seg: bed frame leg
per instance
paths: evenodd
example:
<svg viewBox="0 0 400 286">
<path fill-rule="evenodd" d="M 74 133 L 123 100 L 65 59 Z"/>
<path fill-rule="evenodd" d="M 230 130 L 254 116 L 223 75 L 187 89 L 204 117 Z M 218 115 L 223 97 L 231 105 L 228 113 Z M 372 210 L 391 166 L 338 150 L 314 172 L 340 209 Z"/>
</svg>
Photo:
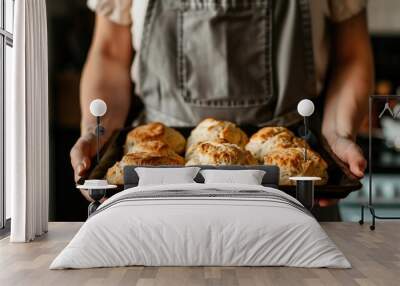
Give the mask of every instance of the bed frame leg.
<svg viewBox="0 0 400 286">
<path fill-rule="evenodd" d="M 361 219 L 359 220 L 359 224 L 362 225 L 364 224 L 364 205 L 361 205 Z"/>
</svg>

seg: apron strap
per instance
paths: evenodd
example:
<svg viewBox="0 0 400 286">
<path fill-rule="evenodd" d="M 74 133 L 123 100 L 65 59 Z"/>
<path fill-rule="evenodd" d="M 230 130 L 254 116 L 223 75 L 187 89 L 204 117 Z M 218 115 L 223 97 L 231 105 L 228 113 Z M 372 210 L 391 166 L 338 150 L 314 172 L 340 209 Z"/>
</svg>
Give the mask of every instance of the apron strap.
<svg viewBox="0 0 400 286">
<path fill-rule="evenodd" d="M 312 26 L 310 6 L 310 0 L 299 0 L 299 7 L 301 12 L 300 14 L 302 19 L 304 43 L 304 50 L 305 54 L 304 55 L 306 62 L 305 69 L 306 67 L 306 74 L 308 79 L 306 84 L 307 92 L 311 97 L 317 97 L 316 82 L 316 78 L 314 57 L 314 53 L 312 31 Z"/>
</svg>

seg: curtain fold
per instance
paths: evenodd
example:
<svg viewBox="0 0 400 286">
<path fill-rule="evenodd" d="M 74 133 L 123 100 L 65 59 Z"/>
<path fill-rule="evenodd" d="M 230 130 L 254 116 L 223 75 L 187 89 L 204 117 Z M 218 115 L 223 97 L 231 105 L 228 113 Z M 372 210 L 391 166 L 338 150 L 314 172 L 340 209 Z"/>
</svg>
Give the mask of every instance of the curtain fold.
<svg viewBox="0 0 400 286">
<path fill-rule="evenodd" d="M 14 56 L 13 87 L 13 94 L 6 101 L 7 110 L 6 115 L 6 164 L 8 168 L 6 175 L 6 187 L 11 189 L 11 200 L 12 204 L 11 219 L 11 233 L 10 242 L 28 242 L 47 232 L 48 224 L 49 165 L 48 90 L 48 63 L 47 40 L 47 24 L 45 0 L 21 0 L 15 2 L 15 24 L 13 56 Z"/>
</svg>

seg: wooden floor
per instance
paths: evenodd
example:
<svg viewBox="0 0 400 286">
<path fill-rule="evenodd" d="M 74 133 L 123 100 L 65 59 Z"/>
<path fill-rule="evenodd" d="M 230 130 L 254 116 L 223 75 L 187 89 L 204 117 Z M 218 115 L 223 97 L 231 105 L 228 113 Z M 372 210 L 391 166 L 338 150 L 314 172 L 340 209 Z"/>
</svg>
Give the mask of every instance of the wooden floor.
<svg viewBox="0 0 400 286">
<path fill-rule="evenodd" d="M 361 226 L 354 223 L 322 223 L 323 227 L 344 253 L 352 264 L 353 268 L 348 270 L 308 269 L 277 267 L 176 267 L 128 267 L 124 268 L 51 271 L 47 268 L 54 258 L 65 246 L 80 227 L 82 223 L 51 223 L 49 233 L 31 244 L 10 244 L 7 238 L 0 241 L 0 286 L 17 285 L 48 285 L 57 286 L 66 285 L 70 286 L 81 285 L 138 285 L 142 286 L 163 285 L 171 286 L 186 285 L 225 285 L 229 286 L 240 285 L 246 286 L 277 285 L 382 285 L 386 286 L 395 285 L 400 285 L 400 223 L 390 222 L 379 222 L 375 232 L 370 231 L 367 225 Z"/>
</svg>

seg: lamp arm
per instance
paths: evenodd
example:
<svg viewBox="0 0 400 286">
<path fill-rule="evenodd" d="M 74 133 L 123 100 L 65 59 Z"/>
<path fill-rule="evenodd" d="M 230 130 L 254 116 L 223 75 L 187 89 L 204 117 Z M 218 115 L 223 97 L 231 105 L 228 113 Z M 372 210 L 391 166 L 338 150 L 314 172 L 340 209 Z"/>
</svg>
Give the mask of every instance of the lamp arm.
<svg viewBox="0 0 400 286">
<path fill-rule="evenodd" d="M 100 145 L 100 118 L 98 115 L 96 118 L 96 126 L 96 154 L 97 164 L 99 164 L 100 160 L 100 149 L 99 151 Z"/>
<path fill-rule="evenodd" d="M 307 141 L 308 131 L 308 117 L 306 116 L 304 116 L 304 140 Z M 305 144 L 304 151 L 304 161 L 307 161 L 308 160 L 307 151 L 307 147 Z"/>
</svg>

